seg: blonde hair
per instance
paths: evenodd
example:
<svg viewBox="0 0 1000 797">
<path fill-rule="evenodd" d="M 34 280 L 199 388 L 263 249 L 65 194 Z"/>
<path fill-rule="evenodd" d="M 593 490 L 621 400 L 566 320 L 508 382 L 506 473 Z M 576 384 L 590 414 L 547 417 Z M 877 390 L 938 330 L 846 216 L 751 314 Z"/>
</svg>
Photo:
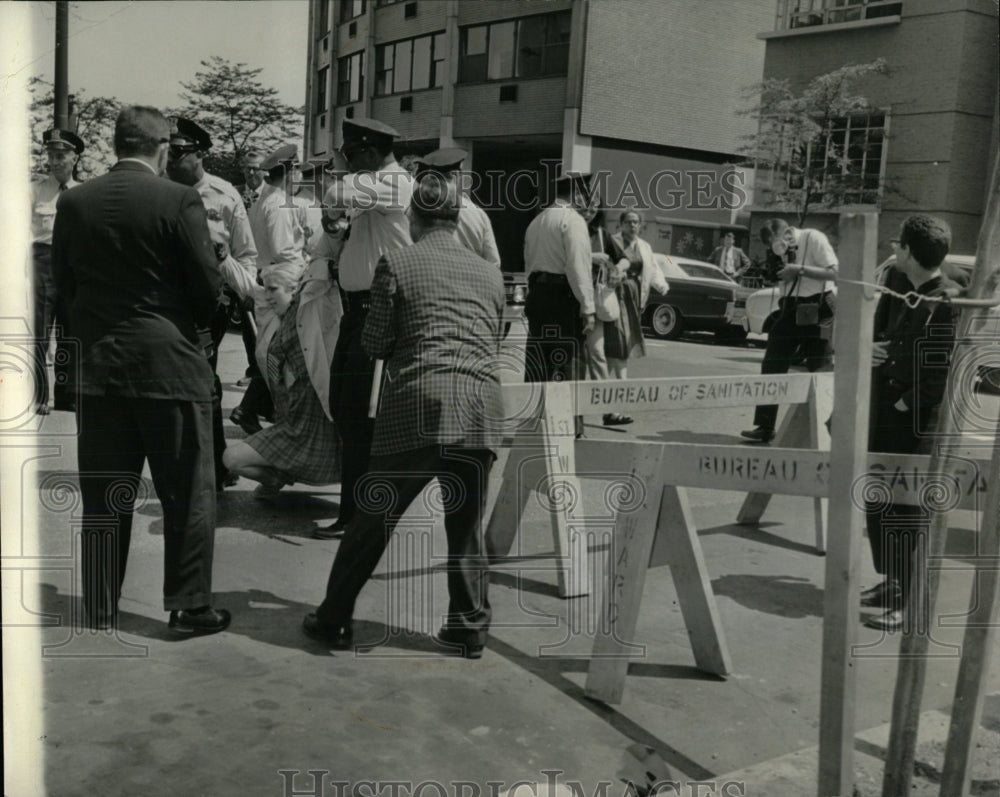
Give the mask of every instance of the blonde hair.
<svg viewBox="0 0 1000 797">
<path fill-rule="evenodd" d="M 262 282 L 270 279 L 276 284 L 289 290 L 295 290 L 299 285 L 303 270 L 300 266 L 291 264 L 276 264 L 261 270 L 261 276 Z"/>
</svg>

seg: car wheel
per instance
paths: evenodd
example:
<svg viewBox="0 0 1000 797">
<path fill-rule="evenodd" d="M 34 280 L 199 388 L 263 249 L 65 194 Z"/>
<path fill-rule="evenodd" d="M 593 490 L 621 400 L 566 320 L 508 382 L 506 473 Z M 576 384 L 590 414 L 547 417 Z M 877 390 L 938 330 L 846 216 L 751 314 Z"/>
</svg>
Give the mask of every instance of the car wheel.
<svg viewBox="0 0 1000 797">
<path fill-rule="evenodd" d="M 682 316 L 676 308 L 668 304 L 660 304 L 652 311 L 650 322 L 653 332 L 657 337 L 665 339 L 675 339 L 682 333 L 684 324 Z"/>
</svg>

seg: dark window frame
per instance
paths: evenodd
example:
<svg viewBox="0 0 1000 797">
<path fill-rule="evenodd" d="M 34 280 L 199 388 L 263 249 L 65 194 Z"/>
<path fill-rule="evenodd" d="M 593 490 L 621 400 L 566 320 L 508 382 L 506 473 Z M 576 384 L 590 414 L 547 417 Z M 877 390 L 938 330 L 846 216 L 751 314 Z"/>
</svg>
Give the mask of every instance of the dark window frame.
<svg viewBox="0 0 1000 797">
<path fill-rule="evenodd" d="M 376 46 L 375 97 L 382 97 L 441 88 L 445 79 L 443 66 L 446 61 L 447 46 L 444 31 L 401 39 Z M 420 88 L 413 88 L 414 65 L 417 51 L 416 41 L 430 39 L 428 70 L 428 85 Z M 409 77 L 407 87 L 397 90 L 394 85 L 398 69 L 397 46 L 409 44 Z M 387 52 L 392 52 L 392 67 L 388 69 L 384 68 L 385 58 Z M 438 36 L 440 40 L 441 58 L 437 57 Z"/>
<path fill-rule="evenodd" d="M 337 105 L 344 105 L 360 101 L 364 95 L 364 51 L 359 51 L 338 59 L 337 64 Z M 357 69 L 357 97 L 351 90 L 355 69 Z"/>
<path fill-rule="evenodd" d="M 339 19 L 339 23 L 345 23 L 363 16 L 367 10 L 367 0 L 341 0 Z M 357 13 L 351 13 L 351 11 L 360 6 L 360 11 Z"/>
<path fill-rule="evenodd" d="M 318 114 L 324 113 L 329 110 L 328 92 L 330 67 L 328 65 L 318 69 L 316 77 L 315 102 L 315 113 Z"/>
<path fill-rule="evenodd" d="M 565 21 L 567 29 L 571 19 L 571 10 L 563 10 L 460 27 L 459 46 L 459 83 L 480 83 L 564 76 L 568 74 L 569 37 L 564 41 L 553 40 L 553 34 L 559 30 L 559 23 Z M 515 27 L 509 74 L 490 77 L 490 65 L 494 55 L 492 29 L 513 23 Z M 539 56 L 539 69 L 529 74 L 524 74 L 524 63 L 520 40 L 524 25 L 533 23 L 539 20 L 545 21 Z M 486 35 L 485 53 L 469 55 L 467 51 L 470 31 L 485 29 Z M 470 63 L 470 58 L 481 59 L 474 62 Z"/>
</svg>

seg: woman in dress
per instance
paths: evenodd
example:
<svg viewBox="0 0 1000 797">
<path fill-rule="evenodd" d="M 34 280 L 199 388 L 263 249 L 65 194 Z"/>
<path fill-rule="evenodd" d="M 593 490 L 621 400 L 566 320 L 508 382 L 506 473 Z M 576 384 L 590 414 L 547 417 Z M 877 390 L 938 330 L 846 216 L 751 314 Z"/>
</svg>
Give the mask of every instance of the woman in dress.
<svg viewBox="0 0 1000 797">
<path fill-rule="evenodd" d="M 266 378 L 275 405 L 275 423 L 226 449 L 223 460 L 230 471 L 260 482 L 254 494 L 259 500 L 273 501 L 283 485 L 295 483 L 328 484 L 339 480 L 337 461 L 338 444 L 334 425 L 329 413 L 329 370 L 342 313 L 341 302 L 326 259 L 315 259 L 300 280 L 298 268 L 289 266 L 275 266 L 262 273 L 263 289 L 258 288 L 257 317 L 259 321 L 257 361 Z"/>
<path fill-rule="evenodd" d="M 620 315 L 617 321 L 604 323 L 604 351 L 611 378 L 627 379 L 627 362 L 632 357 L 645 356 L 644 340 L 641 323 L 642 310 L 652 288 L 664 295 L 669 289 L 666 280 L 654 261 L 651 246 L 639 236 L 642 225 L 642 216 L 636 211 L 630 210 L 620 214 L 619 231 L 610 236 L 612 250 L 611 261 L 616 263 L 621 279 L 616 290 L 620 307 Z M 618 414 L 609 414 L 604 417 L 605 426 L 632 423 L 632 417 Z"/>
</svg>

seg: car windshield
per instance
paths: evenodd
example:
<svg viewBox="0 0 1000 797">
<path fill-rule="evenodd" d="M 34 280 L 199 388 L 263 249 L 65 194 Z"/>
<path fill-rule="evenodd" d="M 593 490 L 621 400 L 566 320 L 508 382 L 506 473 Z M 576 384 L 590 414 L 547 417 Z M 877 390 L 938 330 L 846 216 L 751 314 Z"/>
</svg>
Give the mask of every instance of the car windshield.
<svg viewBox="0 0 1000 797">
<path fill-rule="evenodd" d="M 696 278 L 716 279 L 729 282 L 733 282 L 724 272 L 709 265 L 702 265 L 691 263 L 680 263 L 680 268 L 690 276 Z"/>
</svg>

